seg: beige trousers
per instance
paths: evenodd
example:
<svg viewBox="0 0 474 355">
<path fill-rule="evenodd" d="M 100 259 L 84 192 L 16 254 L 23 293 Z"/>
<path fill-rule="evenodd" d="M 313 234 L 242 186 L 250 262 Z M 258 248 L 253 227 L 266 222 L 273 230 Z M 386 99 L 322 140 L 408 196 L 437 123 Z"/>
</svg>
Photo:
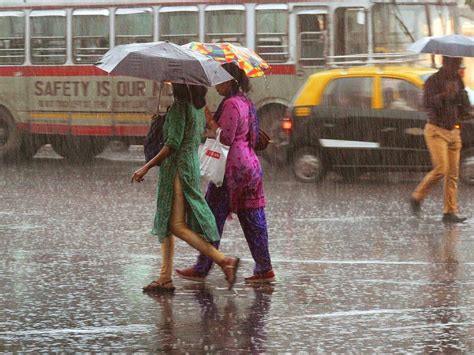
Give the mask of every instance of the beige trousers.
<svg viewBox="0 0 474 355">
<path fill-rule="evenodd" d="M 417 187 L 411 196 L 418 201 L 422 201 L 427 195 L 431 189 L 440 179 L 444 178 L 444 213 L 458 213 L 457 200 L 457 184 L 459 169 L 460 156 L 462 145 L 460 130 L 456 128 L 452 130 L 447 130 L 431 124 L 427 123 L 424 130 L 425 141 L 430 152 L 433 168 L 423 179 Z"/>
<path fill-rule="evenodd" d="M 173 235 L 185 241 L 191 246 L 203 254 L 211 258 L 216 264 L 221 265 L 225 259 L 225 255 L 218 250 L 211 244 L 202 237 L 190 229 L 189 228 L 186 223 L 186 210 L 187 206 L 180 179 L 179 174 L 176 174 L 174 182 L 173 197 L 169 224 L 172 235 L 168 236 L 161 244 L 162 262 L 160 276 L 160 280 L 165 281 L 170 280 L 173 266 L 174 244 L 174 240 Z"/>
</svg>

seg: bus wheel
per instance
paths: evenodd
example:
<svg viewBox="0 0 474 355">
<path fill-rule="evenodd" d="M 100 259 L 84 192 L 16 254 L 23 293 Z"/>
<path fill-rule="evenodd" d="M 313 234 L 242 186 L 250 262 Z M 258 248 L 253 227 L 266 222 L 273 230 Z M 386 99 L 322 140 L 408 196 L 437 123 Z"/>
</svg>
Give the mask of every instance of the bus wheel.
<svg viewBox="0 0 474 355">
<path fill-rule="evenodd" d="M 324 177 L 326 173 L 326 168 L 321 155 L 320 151 L 315 148 L 309 147 L 305 147 L 296 151 L 293 157 L 292 165 L 294 174 L 297 180 L 304 182 L 320 182 Z"/>
<path fill-rule="evenodd" d="M 97 155 L 103 152 L 109 142 L 107 140 L 93 137 L 58 137 L 52 140 L 51 144 L 55 152 L 65 158 L 74 161 L 88 161 L 93 159 Z"/>
<path fill-rule="evenodd" d="M 23 134 L 20 147 L 18 151 L 18 155 L 20 159 L 25 160 L 30 160 L 45 143 L 45 141 L 39 137 L 28 134 Z"/>
<path fill-rule="evenodd" d="M 18 155 L 21 144 L 22 137 L 21 133 L 17 128 L 14 120 L 10 113 L 4 108 L 0 107 L 0 160 L 6 160 L 15 159 Z"/>
<path fill-rule="evenodd" d="M 264 107 L 258 112 L 260 124 L 260 128 L 264 130 L 270 137 L 272 141 L 262 153 L 263 157 L 269 161 L 273 165 L 280 165 L 286 161 L 286 146 L 287 137 L 283 136 L 284 134 L 281 128 L 281 123 L 286 111 L 286 107 L 282 105 L 274 105 L 270 107 Z"/>
</svg>

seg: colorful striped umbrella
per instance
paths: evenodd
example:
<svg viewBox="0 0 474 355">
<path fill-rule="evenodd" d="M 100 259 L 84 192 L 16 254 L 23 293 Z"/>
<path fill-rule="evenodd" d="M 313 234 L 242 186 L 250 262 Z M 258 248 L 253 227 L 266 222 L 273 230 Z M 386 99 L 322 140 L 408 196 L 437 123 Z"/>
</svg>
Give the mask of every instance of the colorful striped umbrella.
<svg viewBox="0 0 474 355">
<path fill-rule="evenodd" d="M 209 56 L 221 64 L 234 62 L 245 72 L 248 77 L 259 77 L 263 75 L 265 70 L 269 68 L 269 64 L 253 51 L 247 48 L 231 44 L 232 43 L 213 43 L 191 42 L 183 46 L 205 55 Z"/>
</svg>

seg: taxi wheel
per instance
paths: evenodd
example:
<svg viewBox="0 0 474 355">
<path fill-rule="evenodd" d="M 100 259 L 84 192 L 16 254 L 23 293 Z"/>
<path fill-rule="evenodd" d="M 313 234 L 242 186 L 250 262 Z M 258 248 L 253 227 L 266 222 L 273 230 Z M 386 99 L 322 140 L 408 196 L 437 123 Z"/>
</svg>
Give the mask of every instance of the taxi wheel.
<svg viewBox="0 0 474 355">
<path fill-rule="evenodd" d="M 326 169 L 320 151 L 314 148 L 309 147 L 305 147 L 298 150 L 294 155 L 292 164 L 293 172 L 297 180 L 304 182 L 317 182 L 321 181 L 324 177 L 326 173 Z"/>
<path fill-rule="evenodd" d="M 462 182 L 468 185 L 474 185 L 474 151 L 470 151 L 462 154 L 459 175 Z"/>
<path fill-rule="evenodd" d="M 339 175 L 343 178 L 344 182 L 349 183 L 353 183 L 357 181 L 361 174 L 361 172 L 354 169 L 340 169 L 342 170 L 338 171 Z"/>
<path fill-rule="evenodd" d="M 66 159 L 73 161 L 85 162 L 93 159 L 97 155 L 103 152 L 106 147 L 108 142 L 105 140 L 92 137 L 59 137 L 52 140 L 51 144 L 55 152 Z"/>
</svg>

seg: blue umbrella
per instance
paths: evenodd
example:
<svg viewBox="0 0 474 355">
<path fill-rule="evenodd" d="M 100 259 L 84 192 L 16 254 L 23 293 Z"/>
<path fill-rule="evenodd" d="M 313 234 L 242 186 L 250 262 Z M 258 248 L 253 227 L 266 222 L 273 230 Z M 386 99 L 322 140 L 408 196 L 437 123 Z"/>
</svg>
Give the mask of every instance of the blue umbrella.
<svg viewBox="0 0 474 355">
<path fill-rule="evenodd" d="M 455 34 L 442 36 L 425 37 L 411 44 L 407 49 L 410 51 L 421 53 L 437 54 L 452 57 L 474 57 L 474 39 L 463 35 Z"/>
</svg>

